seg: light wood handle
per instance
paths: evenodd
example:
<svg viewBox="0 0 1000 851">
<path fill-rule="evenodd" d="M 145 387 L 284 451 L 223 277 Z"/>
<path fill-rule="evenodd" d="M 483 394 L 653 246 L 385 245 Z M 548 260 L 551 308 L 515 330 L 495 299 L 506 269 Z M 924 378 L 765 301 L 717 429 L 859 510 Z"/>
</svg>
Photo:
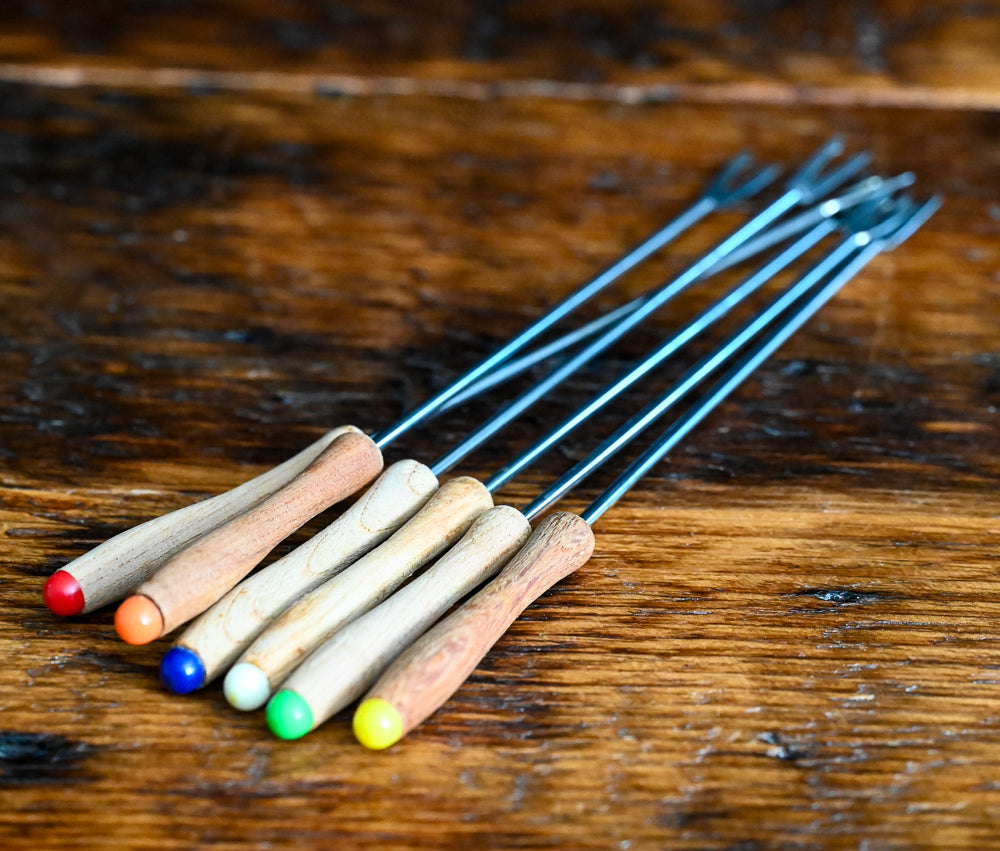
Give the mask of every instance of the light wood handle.
<svg viewBox="0 0 1000 851">
<path fill-rule="evenodd" d="M 117 535 L 59 569 L 74 579 L 82 593 L 82 607 L 73 613 L 85 613 L 121 599 L 150 577 L 174 553 L 204 534 L 252 508 L 296 477 L 338 437 L 349 432 L 361 433 L 355 426 L 345 425 L 332 430 L 290 459 L 233 489 L 144 522 Z"/>
<path fill-rule="evenodd" d="M 242 581 L 188 627 L 174 645 L 195 652 L 202 663 L 205 685 L 231 665 L 267 625 L 298 598 L 334 576 L 387 538 L 422 507 L 438 487 L 437 479 L 427 466 L 414 460 L 402 460 L 386 469 L 360 499 L 325 529 L 287 555 Z"/>
<path fill-rule="evenodd" d="M 253 665 L 266 675 L 271 690 L 283 680 L 305 656 L 344 625 L 376 605 L 393 591 L 417 569 L 449 547 L 466 532 L 475 519 L 492 505 L 492 498 L 480 481 L 469 477 L 458 477 L 445 483 L 418 513 L 385 542 L 345 570 L 302 598 L 264 630 L 238 661 Z"/>
<path fill-rule="evenodd" d="M 524 546 L 495 579 L 455 612 L 430 630 L 393 663 L 363 700 L 355 715 L 354 729 L 362 743 L 376 748 L 390 745 L 421 723 L 453 694 L 520 613 L 543 592 L 586 562 L 594 550 L 594 537 L 590 528 L 579 516 L 560 512 L 545 518 Z M 387 735 L 379 738 L 378 727 Z"/>
<path fill-rule="evenodd" d="M 297 693 L 310 707 L 311 727 L 317 726 L 363 693 L 393 659 L 430 626 L 456 601 L 501 569 L 524 544 L 531 532 L 529 523 L 520 512 L 509 506 L 496 506 L 480 516 L 461 540 L 422 574 L 379 605 L 346 626 L 310 655 L 283 684 L 283 689 Z"/>
<path fill-rule="evenodd" d="M 297 477 L 252 509 L 210 532 L 170 558 L 154 576 L 138 588 L 136 594 L 146 597 L 156 604 L 163 619 L 162 633 L 168 632 L 206 609 L 255 567 L 273 547 L 315 515 L 355 492 L 378 475 L 382 464 L 381 452 L 370 438 L 360 433 L 346 433 L 335 440 Z"/>
</svg>

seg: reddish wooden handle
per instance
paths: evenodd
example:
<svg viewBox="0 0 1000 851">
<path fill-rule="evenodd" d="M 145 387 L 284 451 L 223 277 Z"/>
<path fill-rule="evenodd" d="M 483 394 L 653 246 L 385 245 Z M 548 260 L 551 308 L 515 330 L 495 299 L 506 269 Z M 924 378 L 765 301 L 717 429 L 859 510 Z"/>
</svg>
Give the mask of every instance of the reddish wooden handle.
<svg viewBox="0 0 1000 851">
<path fill-rule="evenodd" d="M 394 662 L 361 703 L 355 716 L 354 729 L 360 741 L 370 747 L 386 747 L 417 726 L 452 695 L 521 612 L 543 592 L 586 562 L 594 550 L 594 537 L 589 525 L 575 514 L 557 513 L 544 520 L 525 545 L 497 577 L 457 611 L 429 631 Z"/>
<path fill-rule="evenodd" d="M 136 593 L 151 599 L 163 617 L 162 633 L 168 632 L 208 608 L 256 566 L 273 547 L 313 516 L 355 492 L 374 478 L 382 470 L 381 452 L 370 438 L 360 433 L 348 433 L 339 437 L 305 470 L 288 484 L 251 510 L 207 534 L 169 559 L 152 578 L 140 586 Z"/>
</svg>

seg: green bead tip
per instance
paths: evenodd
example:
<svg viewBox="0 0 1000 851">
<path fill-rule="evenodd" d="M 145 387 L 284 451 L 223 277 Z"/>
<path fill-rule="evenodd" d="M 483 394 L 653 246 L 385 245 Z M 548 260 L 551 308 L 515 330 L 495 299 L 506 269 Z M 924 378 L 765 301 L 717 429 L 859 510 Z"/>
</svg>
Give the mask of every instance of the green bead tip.
<svg viewBox="0 0 1000 851">
<path fill-rule="evenodd" d="M 290 740 L 302 737 L 312 729 L 313 723 L 313 716 L 307 701 L 297 693 L 289 690 L 282 690 L 272 697 L 266 708 L 266 718 L 268 726 L 275 735 L 281 739 Z"/>
</svg>

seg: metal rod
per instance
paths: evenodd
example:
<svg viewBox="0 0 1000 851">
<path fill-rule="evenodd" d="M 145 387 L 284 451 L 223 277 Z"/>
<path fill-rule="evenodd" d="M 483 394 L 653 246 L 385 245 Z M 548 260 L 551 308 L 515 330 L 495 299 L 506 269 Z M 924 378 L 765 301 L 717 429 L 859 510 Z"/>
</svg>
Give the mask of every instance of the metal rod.
<svg viewBox="0 0 1000 851">
<path fill-rule="evenodd" d="M 690 409 L 676 421 L 599 496 L 580 516 L 591 525 L 617 501 L 654 465 L 810 318 L 838 292 L 840 288 L 878 253 L 895 248 L 916 231 L 940 206 L 940 198 L 934 197 L 917 207 L 908 205 L 886 222 L 886 230 L 874 236 L 868 231 L 860 231 L 852 237 L 856 245 L 856 251 L 812 296 L 759 342 L 745 355 Z"/>
<path fill-rule="evenodd" d="M 660 398 L 652 402 L 607 438 L 586 458 L 577 464 L 526 507 L 524 513 L 530 519 L 545 510 L 595 469 L 627 445 L 709 375 L 716 370 L 813 287 L 832 274 L 853 255 L 872 245 L 880 251 L 889 243 L 894 247 L 898 242 L 889 242 L 915 212 L 911 202 L 903 201 L 885 208 L 887 201 L 883 200 L 849 217 L 848 224 L 854 231 L 768 305 L 764 310 L 749 320 L 735 334 L 723 341 L 717 349 L 686 372 L 682 379 Z"/>
<path fill-rule="evenodd" d="M 675 278 L 655 291 L 645 303 L 619 323 L 606 331 L 552 373 L 503 408 L 432 465 L 431 469 L 437 475 L 443 474 L 581 367 L 594 358 L 674 297 L 696 281 L 723 258 L 746 242 L 795 205 L 814 200 L 818 193 L 825 194 L 837 184 L 833 179 L 846 180 L 864 165 L 865 159 L 860 154 L 834 170 L 830 176 L 821 177 L 819 173 L 829 160 L 841 151 L 841 142 L 835 139 L 826 144 L 810 158 L 788 182 L 782 194 Z"/>
<path fill-rule="evenodd" d="M 724 258 L 707 272 L 704 277 L 713 276 L 803 232 L 813 226 L 875 196 L 889 196 L 899 189 L 911 186 L 915 179 L 913 172 L 906 172 L 888 179 L 878 176 L 870 176 L 860 181 L 841 195 L 824 201 L 795 217 L 773 225 Z M 486 392 L 501 383 L 513 378 L 542 361 L 603 330 L 638 308 L 648 300 L 649 295 L 642 295 L 615 309 L 525 355 L 508 361 L 485 375 L 443 404 L 440 411 L 446 411 Z"/>
<path fill-rule="evenodd" d="M 596 334 L 615 323 L 635 310 L 646 299 L 639 297 L 611 311 L 531 352 L 519 358 L 513 359 L 493 370 L 461 392 L 452 397 L 442 405 L 441 412 L 446 411 L 484 393 L 493 387 L 522 373 L 538 363 Z"/>
<path fill-rule="evenodd" d="M 755 292 L 835 229 L 835 223 L 829 219 L 824 219 L 767 263 L 670 337 L 627 373 L 603 391 L 547 435 L 526 450 L 485 482 L 487 488 L 492 492 L 500 488 L 518 473 L 602 408 L 616 398 L 626 389 L 664 361 L 697 335 L 727 314 L 730 310 Z"/>
<path fill-rule="evenodd" d="M 731 182 L 750 160 L 746 154 L 734 157 L 695 202 L 668 223 L 550 310 L 494 353 L 443 390 L 405 415 L 393 426 L 373 437 L 378 447 L 383 448 L 411 428 L 439 411 L 443 403 L 495 368 L 621 276 L 716 209 L 742 199 L 758 191 L 773 177 L 773 168 L 765 168 L 737 185 Z"/>
<path fill-rule="evenodd" d="M 755 316 L 741 327 L 738 332 L 724 341 L 717 349 L 686 372 L 683 377 L 662 396 L 646 407 L 607 438 L 586 458 L 577 464 L 532 501 L 524 510 L 525 515 L 530 519 L 540 514 L 628 444 L 675 405 L 709 375 L 727 361 L 756 334 L 807 290 L 821 280 L 856 250 L 852 239 L 840 243 L 816 265 L 810 269 L 768 306 L 766 310 Z"/>
</svg>

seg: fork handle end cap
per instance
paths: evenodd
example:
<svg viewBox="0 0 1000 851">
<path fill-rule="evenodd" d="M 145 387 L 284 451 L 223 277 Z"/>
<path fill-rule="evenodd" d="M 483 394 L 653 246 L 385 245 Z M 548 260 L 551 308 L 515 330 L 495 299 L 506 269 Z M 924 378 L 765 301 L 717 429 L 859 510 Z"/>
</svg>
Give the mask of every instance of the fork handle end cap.
<svg viewBox="0 0 1000 851">
<path fill-rule="evenodd" d="M 125 600 L 118 608 L 115 615 L 115 626 L 118 634 L 127 644 L 138 645 L 146 644 L 162 636 L 164 627 L 163 617 L 155 601 L 144 595 L 133 595 Z"/>
<path fill-rule="evenodd" d="M 50 610 L 55 614 L 61 616 L 73 616 L 79 614 L 83 611 L 85 603 L 83 592 L 77 580 L 68 572 L 64 570 L 58 570 L 47 580 L 43 589 L 43 599 Z"/>
<path fill-rule="evenodd" d="M 313 717 L 312 712 L 306 700 L 297 693 L 290 690 L 281 690 L 271 698 L 267 705 L 266 712 L 266 721 L 273 734 L 284 740 L 291 740 L 300 738 L 310 731 L 313 725 Z"/>
<path fill-rule="evenodd" d="M 404 732 L 402 719 L 399 713 L 391 703 L 380 699 L 369 699 L 363 701 L 356 710 L 352 723 L 355 736 L 362 745 L 373 750 L 381 750 L 389 747 L 399 741 Z"/>
</svg>

